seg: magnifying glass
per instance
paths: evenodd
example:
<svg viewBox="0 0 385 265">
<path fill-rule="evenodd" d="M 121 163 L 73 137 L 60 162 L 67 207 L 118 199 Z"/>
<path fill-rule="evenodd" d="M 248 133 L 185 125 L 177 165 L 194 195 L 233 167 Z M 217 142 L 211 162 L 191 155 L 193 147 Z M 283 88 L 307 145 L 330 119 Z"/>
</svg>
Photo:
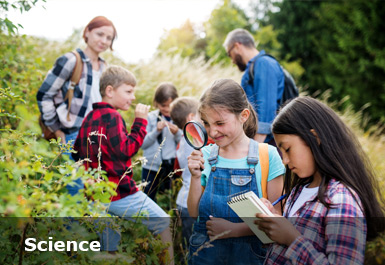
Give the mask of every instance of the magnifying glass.
<svg viewBox="0 0 385 265">
<path fill-rule="evenodd" d="M 207 132 L 202 124 L 198 122 L 194 121 L 191 121 L 186 123 L 183 130 L 184 134 L 184 137 L 187 143 L 196 150 L 199 150 L 207 144 L 208 138 Z"/>
</svg>

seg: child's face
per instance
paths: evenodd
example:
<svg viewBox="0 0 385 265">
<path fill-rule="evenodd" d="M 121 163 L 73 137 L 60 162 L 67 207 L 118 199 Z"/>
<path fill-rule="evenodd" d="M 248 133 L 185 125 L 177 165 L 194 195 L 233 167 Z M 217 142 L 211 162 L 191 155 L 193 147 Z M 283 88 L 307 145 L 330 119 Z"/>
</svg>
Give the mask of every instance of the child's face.
<svg viewBox="0 0 385 265">
<path fill-rule="evenodd" d="M 130 85 L 126 84 L 123 84 L 118 87 L 117 88 L 112 90 L 112 96 L 111 105 L 116 109 L 125 110 L 123 111 L 128 110 L 131 105 L 133 100 L 135 100 L 134 89 L 134 87 Z"/>
<path fill-rule="evenodd" d="M 201 117 L 201 119 L 210 138 L 212 138 L 217 145 L 222 148 L 231 144 L 232 143 L 237 142 L 237 140 L 244 136 L 243 125 L 238 116 L 232 113 L 225 109 L 220 109 L 206 108 L 204 112 Z"/>
<path fill-rule="evenodd" d="M 277 144 L 282 153 L 282 160 L 285 165 L 288 165 L 289 169 L 296 174 L 301 178 L 306 178 L 312 176 L 316 177 L 317 172 L 314 157 L 309 146 L 297 135 L 285 134 L 274 134 L 274 137 Z"/>
<path fill-rule="evenodd" d="M 158 103 L 156 104 L 158 109 L 159 109 L 161 114 L 164 116 L 165 116 L 169 117 L 170 115 L 170 104 L 171 104 L 173 100 L 174 99 L 170 98 L 168 100 L 162 103 Z"/>
</svg>

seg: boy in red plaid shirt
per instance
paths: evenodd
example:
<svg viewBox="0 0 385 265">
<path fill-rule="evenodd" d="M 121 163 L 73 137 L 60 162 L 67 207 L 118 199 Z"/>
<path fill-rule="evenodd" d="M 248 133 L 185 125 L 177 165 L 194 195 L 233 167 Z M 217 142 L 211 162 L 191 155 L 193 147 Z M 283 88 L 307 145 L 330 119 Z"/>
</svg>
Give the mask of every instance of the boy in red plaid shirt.
<svg viewBox="0 0 385 265">
<path fill-rule="evenodd" d="M 150 218 L 142 221 L 150 230 L 161 236 L 162 241 L 170 243 L 169 251 L 170 257 L 173 257 L 172 243 L 168 215 L 153 201 L 143 192 L 139 191 L 133 178 L 131 167 L 131 159 L 137 152 L 141 146 L 146 133 L 147 118 L 149 106 L 138 103 L 135 110 L 135 119 L 131 127 L 131 134 L 127 132 L 125 121 L 117 110 L 128 110 L 133 100 L 135 100 L 134 91 L 136 80 L 133 74 L 124 68 L 117 66 L 110 66 L 103 73 L 100 80 L 100 91 L 103 102 L 93 103 L 93 109 L 84 120 L 74 145 L 74 150 L 78 152 L 72 155 L 75 161 L 86 158 L 91 161 L 84 162 L 85 168 L 98 168 L 100 163 L 101 169 L 107 172 L 108 180 L 117 184 L 116 195 L 111 197 L 111 203 L 107 205 L 109 214 L 129 219 L 140 211 L 147 212 Z M 116 251 L 120 236 L 113 242 L 108 242 L 107 247 L 102 241 L 102 249 L 109 251 Z M 165 217 L 163 218 L 152 218 L 154 217 Z"/>
</svg>

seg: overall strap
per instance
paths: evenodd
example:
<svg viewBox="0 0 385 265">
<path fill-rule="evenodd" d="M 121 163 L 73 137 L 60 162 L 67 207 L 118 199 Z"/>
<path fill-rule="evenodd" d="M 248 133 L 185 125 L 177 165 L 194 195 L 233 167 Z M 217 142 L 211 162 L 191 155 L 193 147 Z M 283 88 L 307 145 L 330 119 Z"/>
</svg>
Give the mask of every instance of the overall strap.
<svg viewBox="0 0 385 265">
<path fill-rule="evenodd" d="M 259 143 L 259 155 L 261 166 L 261 183 L 262 193 L 263 197 L 267 199 L 267 186 L 269 171 L 269 161 L 268 144 L 264 143 Z"/>
<path fill-rule="evenodd" d="M 255 166 L 258 164 L 259 160 L 258 156 L 259 154 L 259 146 L 257 142 L 255 140 L 251 139 L 250 138 L 249 149 L 247 158 L 247 162 L 249 166 L 249 170 L 250 174 L 254 174 L 255 172 Z"/>
<path fill-rule="evenodd" d="M 218 161 L 219 149 L 218 145 L 214 144 L 211 149 L 210 155 L 208 159 L 208 161 L 212 168 L 211 170 L 214 172 L 216 169 L 215 165 Z"/>
</svg>

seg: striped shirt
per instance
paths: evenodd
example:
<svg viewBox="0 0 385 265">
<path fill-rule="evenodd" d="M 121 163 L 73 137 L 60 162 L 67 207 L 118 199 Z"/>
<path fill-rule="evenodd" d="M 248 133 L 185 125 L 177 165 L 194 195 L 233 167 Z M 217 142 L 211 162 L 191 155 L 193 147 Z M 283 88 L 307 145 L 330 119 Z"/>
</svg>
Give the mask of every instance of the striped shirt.
<svg viewBox="0 0 385 265">
<path fill-rule="evenodd" d="M 76 56 L 70 51 L 57 59 L 53 67 L 48 73 L 37 94 L 37 101 L 39 109 L 42 115 L 42 119 L 45 125 L 53 131 L 59 130 L 59 129 L 68 134 L 79 130 L 80 127 L 85 116 L 92 110 L 90 107 L 89 101 L 91 97 L 91 92 L 93 80 L 93 74 L 91 60 L 84 54 L 82 50 L 77 49 L 83 62 L 83 67 L 81 77 L 79 84 L 75 87 L 70 112 L 70 121 L 67 120 L 68 106 L 68 100 L 64 101 L 64 99 L 67 93 L 72 73 L 76 63 Z M 106 65 L 103 59 L 99 58 L 100 66 L 100 72 L 102 72 Z"/>
<path fill-rule="evenodd" d="M 331 208 L 327 209 L 317 198 L 317 194 L 313 195 L 305 204 L 294 213 L 294 217 L 287 218 L 293 203 L 301 193 L 303 186 L 298 187 L 298 192 L 294 195 L 293 189 L 284 208 L 284 215 L 296 228 L 301 234 L 289 247 L 275 243 L 268 252 L 265 264 L 364 264 L 364 258 L 367 228 L 365 219 L 361 208 L 361 203 L 356 193 L 338 181 L 333 179 L 329 182 L 327 190 L 326 201 L 332 204 Z"/>
<path fill-rule="evenodd" d="M 131 133 L 128 134 L 124 120 L 117 110 L 105 102 L 93 103 L 93 109 L 85 118 L 74 145 L 74 150 L 78 152 L 71 154 L 76 162 L 80 159 L 90 158 L 91 162 L 84 162 L 85 167 L 97 169 L 99 165 L 98 155 L 100 150 L 101 154 L 100 162 L 102 170 L 106 171 L 109 181 L 117 184 L 116 196 L 111 197 L 111 201 L 115 201 L 137 192 L 138 189 L 134 180 L 131 168 L 131 158 L 137 153 L 143 142 L 146 132 L 147 120 L 140 118 L 135 118 L 133 125 L 131 127 Z"/>
</svg>

